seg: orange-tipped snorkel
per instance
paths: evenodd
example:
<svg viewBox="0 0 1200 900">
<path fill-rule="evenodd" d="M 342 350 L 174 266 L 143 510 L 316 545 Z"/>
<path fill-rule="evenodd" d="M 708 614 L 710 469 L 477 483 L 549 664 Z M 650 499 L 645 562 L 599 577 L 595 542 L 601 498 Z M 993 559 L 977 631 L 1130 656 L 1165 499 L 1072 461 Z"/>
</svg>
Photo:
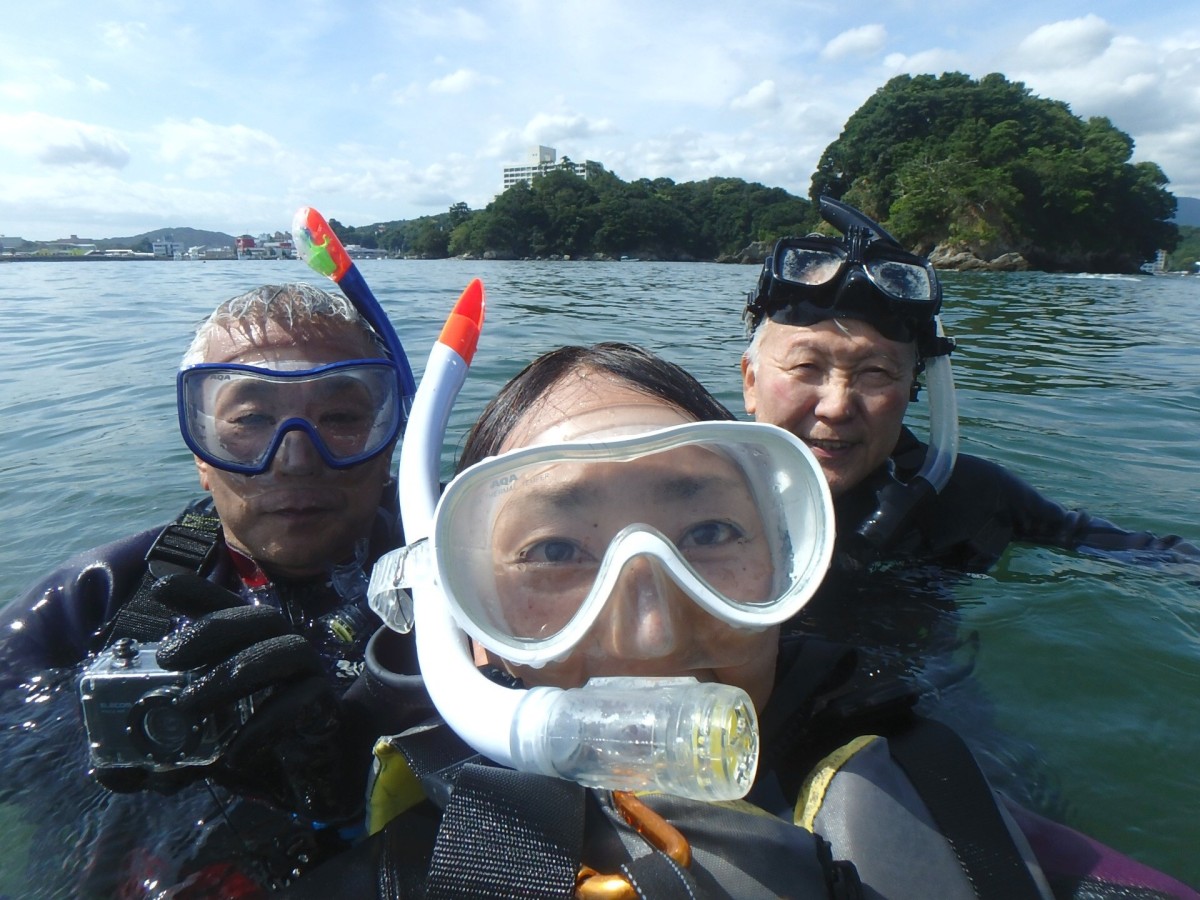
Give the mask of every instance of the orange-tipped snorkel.
<svg viewBox="0 0 1200 900">
<path fill-rule="evenodd" d="M 464 290 L 444 325 L 437 342 L 453 351 L 469 366 L 475 352 L 481 331 L 485 313 L 484 292 L 482 282 L 476 278 Z"/>
</svg>

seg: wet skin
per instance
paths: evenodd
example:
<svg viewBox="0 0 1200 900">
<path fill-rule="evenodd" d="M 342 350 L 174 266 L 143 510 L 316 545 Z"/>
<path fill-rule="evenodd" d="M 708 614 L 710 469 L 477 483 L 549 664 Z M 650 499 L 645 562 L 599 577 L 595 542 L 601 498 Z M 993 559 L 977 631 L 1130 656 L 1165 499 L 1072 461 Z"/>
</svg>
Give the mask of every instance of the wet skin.
<svg viewBox="0 0 1200 900">
<path fill-rule="evenodd" d="M 836 498 L 859 483 L 887 459 L 898 441 L 915 374 L 916 345 L 889 340 L 864 321 L 843 318 L 801 327 L 767 321 L 755 365 L 742 358 L 744 408 L 759 421 L 777 425 L 791 431 L 812 449 Z"/>
<path fill-rule="evenodd" d="M 201 487 L 211 492 L 229 545 L 250 556 L 275 577 L 309 577 L 353 557 L 356 541 L 369 535 L 388 477 L 391 454 L 388 450 L 352 468 L 336 470 L 327 466 L 304 431 L 288 431 L 267 471 L 253 476 L 222 471 L 196 458 Z M 238 363 L 268 367 L 300 361 L 313 366 L 350 359 L 375 358 L 379 354 L 366 337 L 351 326 L 310 335 L 269 322 L 265 333 L 251 337 L 239 330 L 216 331 L 205 352 L 205 362 Z"/>
</svg>

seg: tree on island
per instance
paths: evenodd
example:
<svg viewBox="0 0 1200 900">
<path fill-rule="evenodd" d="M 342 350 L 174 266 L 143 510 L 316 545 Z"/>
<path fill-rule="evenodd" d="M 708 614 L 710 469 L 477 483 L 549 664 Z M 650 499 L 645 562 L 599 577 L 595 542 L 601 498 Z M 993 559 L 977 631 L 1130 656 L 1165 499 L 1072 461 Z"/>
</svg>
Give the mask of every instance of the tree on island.
<svg viewBox="0 0 1200 900">
<path fill-rule="evenodd" d="M 1134 141 L 1104 117 L 1079 118 L 1063 103 L 1034 96 L 1024 85 L 994 73 L 976 81 L 959 72 L 940 75 L 898 76 L 882 87 L 848 120 L 840 137 L 825 150 L 812 181 L 811 197 L 825 193 L 856 206 L 881 221 L 905 244 L 926 252 L 939 245 L 963 248 L 986 260 L 1006 251 L 1020 253 L 1033 268 L 1132 272 L 1159 249 L 1174 249 L 1179 235 L 1169 220 L 1177 208 L 1163 172 L 1154 162 L 1130 163 Z"/>
</svg>

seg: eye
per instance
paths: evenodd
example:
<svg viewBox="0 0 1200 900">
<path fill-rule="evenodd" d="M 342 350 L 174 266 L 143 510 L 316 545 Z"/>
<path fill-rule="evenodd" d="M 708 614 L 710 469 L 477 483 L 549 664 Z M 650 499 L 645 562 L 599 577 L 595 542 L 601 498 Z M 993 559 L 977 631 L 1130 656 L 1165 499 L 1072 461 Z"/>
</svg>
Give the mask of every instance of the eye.
<svg viewBox="0 0 1200 900">
<path fill-rule="evenodd" d="M 884 366 L 872 366 L 859 370 L 856 374 L 856 380 L 862 385 L 869 388 L 888 387 L 900 380 L 900 376 L 898 372 Z"/>
<path fill-rule="evenodd" d="M 551 538 L 539 541 L 522 550 L 518 558 L 520 562 L 540 564 L 565 564 L 587 562 L 588 556 L 581 546 L 574 542 L 567 539 Z"/>
<path fill-rule="evenodd" d="M 719 546 L 737 541 L 744 537 L 744 532 L 737 526 L 731 523 L 720 521 L 706 521 L 694 525 L 687 529 L 678 545 L 681 549 L 696 547 L 708 547 Z"/>
<path fill-rule="evenodd" d="M 227 418 L 228 424 L 241 430 L 249 430 L 272 427 L 274 423 L 274 417 L 262 412 L 252 411 L 244 411 Z"/>
<path fill-rule="evenodd" d="M 347 409 L 328 413 L 321 416 L 320 420 L 322 428 L 328 428 L 341 433 L 366 430 L 370 426 L 371 419 L 366 413 L 356 410 Z"/>
</svg>

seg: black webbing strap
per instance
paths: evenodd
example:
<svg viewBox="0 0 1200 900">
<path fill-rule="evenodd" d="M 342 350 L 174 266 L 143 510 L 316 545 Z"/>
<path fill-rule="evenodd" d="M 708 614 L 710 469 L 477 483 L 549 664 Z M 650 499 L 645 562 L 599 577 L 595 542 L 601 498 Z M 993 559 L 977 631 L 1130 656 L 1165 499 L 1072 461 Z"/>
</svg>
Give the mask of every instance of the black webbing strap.
<svg viewBox="0 0 1200 900">
<path fill-rule="evenodd" d="M 656 850 L 621 865 L 621 871 L 641 900 L 695 900 L 698 894 L 695 880 L 677 863 L 664 853 Z"/>
<path fill-rule="evenodd" d="M 1043 897 L 1016 845 L 999 809 L 994 795 L 971 753 L 957 733 L 940 722 L 919 718 L 914 725 L 895 736 L 888 735 L 888 744 L 892 758 L 903 770 L 928 808 L 942 834 L 952 847 L 977 896 L 983 900 L 1023 900 Z"/>
<path fill-rule="evenodd" d="M 427 900 L 469 897 L 502 897 L 567 900 L 573 895 L 583 847 L 585 788 L 572 782 L 495 767 L 468 764 L 461 770 L 441 822 L 426 883 Z"/>
<path fill-rule="evenodd" d="M 219 518 L 188 509 L 174 522 L 164 528 L 146 554 L 147 568 L 135 593 L 124 603 L 102 632 L 100 646 L 107 646 L 115 638 L 129 637 L 143 642 L 160 640 L 170 629 L 175 611 L 156 601 L 150 595 L 151 589 L 160 578 L 178 572 L 188 572 L 203 576 L 211 567 L 221 544 L 221 528 Z"/>
</svg>

